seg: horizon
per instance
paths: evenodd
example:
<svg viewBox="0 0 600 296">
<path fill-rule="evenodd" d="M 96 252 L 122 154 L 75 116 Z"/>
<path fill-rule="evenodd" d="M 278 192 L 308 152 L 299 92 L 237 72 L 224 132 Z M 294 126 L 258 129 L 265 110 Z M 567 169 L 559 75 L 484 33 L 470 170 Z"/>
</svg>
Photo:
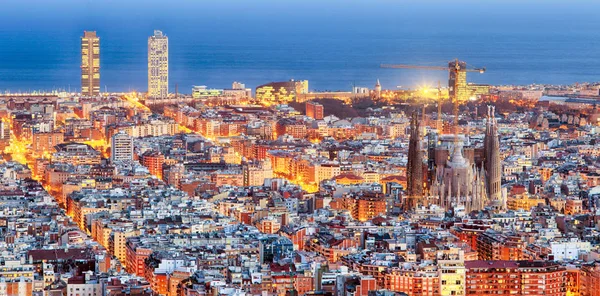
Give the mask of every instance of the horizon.
<svg viewBox="0 0 600 296">
<path fill-rule="evenodd" d="M 303 0 L 3 0 L 0 12 L 0 260 L 0 295 L 148 295 L 294 296 L 486 295 L 490 294 L 559 296 L 596 295 L 600 276 L 600 166 L 600 29 L 599 0 Z"/>
<path fill-rule="evenodd" d="M 311 90 L 348 90 L 352 85 L 372 87 L 376 79 L 380 79 L 384 88 L 394 89 L 398 86 L 435 85 L 438 80 L 447 80 L 447 74 L 431 71 L 393 71 L 378 68 L 380 63 L 399 63 L 423 65 L 441 65 L 457 57 L 476 67 L 486 67 L 489 71 L 483 75 L 469 75 L 469 82 L 492 84 L 572 84 L 578 82 L 596 82 L 594 69 L 600 66 L 600 35 L 594 30 L 600 23 L 593 13 L 600 4 L 592 1 L 576 1 L 569 3 L 558 1 L 487 1 L 483 3 L 476 1 L 411 1 L 401 2 L 385 0 L 367 1 L 294 1 L 290 2 L 229 0 L 212 3 L 181 0 L 171 1 L 75 1 L 9 0 L 2 4 L 5 16 L 0 20 L 0 40 L 6 40 L 8 46 L 0 46 L 0 91 L 70 89 L 79 89 L 79 40 L 84 30 L 97 31 L 101 41 L 101 88 L 110 91 L 146 90 L 146 39 L 156 30 L 162 30 L 170 39 L 170 91 L 174 90 L 176 82 L 181 92 L 195 85 L 206 85 L 212 88 L 226 88 L 234 81 L 239 81 L 252 88 L 265 82 L 307 78 Z M 578 48 L 580 52 L 567 57 L 563 54 L 565 48 Z M 576 17 L 578 22 L 569 21 Z"/>
</svg>

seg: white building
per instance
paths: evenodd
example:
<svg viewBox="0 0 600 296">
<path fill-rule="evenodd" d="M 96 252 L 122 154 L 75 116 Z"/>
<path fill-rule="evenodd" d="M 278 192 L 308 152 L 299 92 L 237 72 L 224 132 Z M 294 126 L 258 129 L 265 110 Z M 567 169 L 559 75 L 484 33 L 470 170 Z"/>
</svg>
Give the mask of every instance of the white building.
<svg viewBox="0 0 600 296">
<path fill-rule="evenodd" d="M 249 164 L 244 166 L 243 170 L 244 186 L 262 186 L 266 179 L 273 178 L 273 171 L 270 158 L 266 158 L 263 162 L 254 164 Z"/>
<path fill-rule="evenodd" d="M 581 241 L 576 238 L 572 238 L 569 240 L 559 240 L 550 242 L 551 251 L 554 256 L 554 260 L 558 261 L 567 260 L 575 260 L 579 259 L 579 256 L 586 253 L 589 253 L 591 249 L 591 244 L 588 242 Z"/>
<path fill-rule="evenodd" d="M 330 179 L 341 174 L 341 169 L 339 164 L 335 163 L 322 163 L 324 164 L 319 164 L 315 166 L 315 183 L 319 184 L 321 181 L 325 180 Z"/>
<path fill-rule="evenodd" d="M 110 146 L 111 144 L 111 161 L 124 160 L 133 160 L 133 138 L 125 132 L 121 131 L 112 136 Z"/>
<path fill-rule="evenodd" d="M 449 252 L 438 252 L 437 256 L 439 268 L 440 282 L 440 295 L 465 295 L 466 271 L 464 260 L 464 251 L 456 248 L 451 248 Z"/>
<path fill-rule="evenodd" d="M 173 135 L 177 133 L 179 129 L 178 124 L 174 120 L 169 119 L 165 120 L 153 120 L 146 122 L 133 125 L 122 126 L 115 129 L 120 132 L 124 132 L 133 138 L 137 138 L 151 136 L 155 137 L 165 135 Z"/>
<path fill-rule="evenodd" d="M 92 271 L 88 271 L 84 273 L 84 278 L 72 278 L 68 280 L 67 287 L 67 296 L 99 296 L 103 295 L 102 285 L 98 281 L 96 278 L 92 279 Z"/>
<path fill-rule="evenodd" d="M 152 98 L 164 98 L 168 97 L 168 53 L 168 40 L 167 36 L 163 35 L 162 31 L 155 30 L 154 35 L 149 37 L 148 42 L 148 96 Z"/>
</svg>

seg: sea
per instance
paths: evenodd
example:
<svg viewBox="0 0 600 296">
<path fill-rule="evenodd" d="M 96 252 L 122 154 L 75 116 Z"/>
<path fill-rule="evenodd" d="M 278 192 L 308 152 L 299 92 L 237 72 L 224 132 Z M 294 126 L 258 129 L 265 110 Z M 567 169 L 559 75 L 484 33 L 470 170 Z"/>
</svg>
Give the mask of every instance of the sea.
<svg viewBox="0 0 600 296">
<path fill-rule="evenodd" d="M 147 39 L 155 29 L 162 30 L 169 38 L 170 91 L 190 94 L 193 85 L 205 85 L 211 88 L 229 88 L 234 80 L 252 88 L 271 81 L 308 80 L 310 90 L 349 91 L 354 86 L 372 88 L 379 78 L 384 89 L 412 88 L 447 84 L 447 71 L 380 69 L 381 62 L 445 67 L 449 61 L 458 58 L 467 62 L 470 67 L 488 69 L 485 73 L 468 73 L 469 82 L 499 85 L 560 84 L 595 82 L 600 80 L 600 18 L 596 16 L 600 6 L 600 1 L 531 1 L 459 0 L 455 1 L 371 0 L 223 0 L 219 1 L 187 0 L 160 1 L 156 0 L 0 0 L 0 92 L 20 92 L 62 90 L 78 91 L 80 87 L 80 38 L 85 30 L 95 30 L 101 39 L 101 87 L 110 92 L 145 91 L 147 87 Z"/>
</svg>

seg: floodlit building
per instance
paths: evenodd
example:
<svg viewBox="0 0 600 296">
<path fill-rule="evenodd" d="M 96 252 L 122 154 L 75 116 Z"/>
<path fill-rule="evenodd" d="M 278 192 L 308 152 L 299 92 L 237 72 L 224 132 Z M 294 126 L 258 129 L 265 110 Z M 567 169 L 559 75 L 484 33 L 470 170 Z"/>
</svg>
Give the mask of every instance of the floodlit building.
<svg viewBox="0 0 600 296">
<path fill-rule="evenodd" d="M 64 142 L 64 134 L 61 132 L 46 132 L 42 133 L 34 133 L 32 137 L 32 150 L 35 152 L 40 154 L 46 152 L 52 152 L 53 147 Z"/>
<path fill-rule="evenodd" d="M 308 81 L 304 80 L 300 81 L 290 80 L 291 81 L 279 82 L 273 82 L 261 85 L 256 88 L 256 99 L 263 104 L 271 105 L 272 104 L 288 103 L 297 100 L 298 96 L 299 95 L 308 93 Z"/>
<path fill-rule="evenodd" d="M 100 40 L 95 31 L 84 31 L 84 35 L 81 39 L 81 92 L 83 96 L 96 96 L 100 94 Z"/>
<path fill-rule="evenodd" d="M 168 95 L 168 78 L 169 74 L 168 57 L 168 39 L 166 35 L 163 35 L 162 31 L 155 30 L 153 36 L 148 37 L 148 96 L 151 98 L 166 98 Z"/>
<path fill-rule="evenodd" d="M 306 116 L 310 117 L 317 120 L 322 120 L 324 117 L 324 109 L 323 105 L 315 102 L 306 102 Z"/>
</svg>

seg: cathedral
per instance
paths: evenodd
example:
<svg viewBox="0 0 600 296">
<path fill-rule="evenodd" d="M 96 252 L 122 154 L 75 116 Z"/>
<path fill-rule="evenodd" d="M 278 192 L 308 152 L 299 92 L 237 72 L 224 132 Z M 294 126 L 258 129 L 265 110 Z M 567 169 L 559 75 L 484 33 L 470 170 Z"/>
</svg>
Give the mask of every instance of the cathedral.
<svg viewBox="0 0 600 296">
<path fill-rule="evenodd" d="M 483 209 L 487 201 L 487 192 L 485 184 L 485 172 L 483 166 L 477 166 L 474 159 L 473 149 L 465 147 L 466 138 L 461 135 L 443 135 L 439 137 L 439 144 L 435 149 L 436 154 L 435 162 L 436 164 L 432 182 L 429 192 L 429 198 L 432 202 L 437 204 L 446 209 L 450 209 L 456 206 L 463 206 L 467 212 Z"/>
<path fill-rule="evenodd" d="M 417 203 L 423 205 L 434 203 L 448 210 L 457 207 L 462 207 L 467 212 L 480 210 L 487 206 L 491 206 L 498 209 L 503 208 L 501 193 L 501 163 L 499 151 L 499 142 L 494 107 L 489 106 L 483 148 L 474 148 L 470 143 L 469 137 L 457 134 L 446 134 L 440 135 L 433 133 L 428 134 L 427 148 L 428 154 L 427 178 L 417 172 L 415 163 L 419 163 L 423 168 L 423 153 L 417 153 L 412 148 L 413 140 L 420 142 L 419 134 L 412 133 L 413 122 L 411 122 L 411 140 L 409 144 L 409 157 L 407 169 L 407 176 L 408 182 L 406 208 L 413 208 Z M 414 188 L 418 180 L 426 181 L 428 190 L 422 191 Z"/>
</svg>

